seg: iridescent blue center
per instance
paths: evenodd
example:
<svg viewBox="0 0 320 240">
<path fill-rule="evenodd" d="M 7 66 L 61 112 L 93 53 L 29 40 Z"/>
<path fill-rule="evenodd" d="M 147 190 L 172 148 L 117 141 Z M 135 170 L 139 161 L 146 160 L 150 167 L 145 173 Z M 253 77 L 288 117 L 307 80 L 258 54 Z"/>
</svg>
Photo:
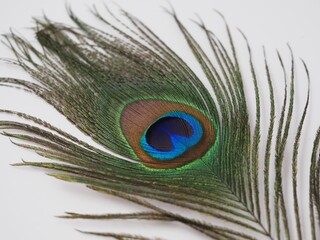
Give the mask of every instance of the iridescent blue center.
<svg viewBox="0 0 320 240">
<path fill-rule="evenodd" d="M 152 157 L 156 159 L 166 161 L 171 160 L 178 157 L 184 153 L 189 149 L 199 143 L 203 135 L 203 129 L 201 124 L 196 118 L 189 114 L 183 112 L 178 111 L 174 112 L 171 112 L 162 116 L 153 123 L 148 128 L 144 133 L 140 140 L 141 147 Z"/>
</svg>

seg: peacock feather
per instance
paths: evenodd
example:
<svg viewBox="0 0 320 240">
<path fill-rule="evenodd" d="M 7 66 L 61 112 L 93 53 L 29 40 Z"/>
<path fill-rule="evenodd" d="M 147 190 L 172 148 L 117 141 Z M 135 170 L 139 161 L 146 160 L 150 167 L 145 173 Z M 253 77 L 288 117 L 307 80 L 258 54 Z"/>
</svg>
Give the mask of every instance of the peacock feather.
<svg viewBox="0 0 320 240">
<path fill-rule="evenodd" d="M 28 81 L 11 78 L 0 78 L 0 86 L 19 88 L 38 96 L 54 107 L 79 129 L 101 146 L 111 151 L 101 150 L 38 118 L 24 113 L 1 109 L 1 113 L 18 116 L 24 121 L 0 121 L 2 134 L 11 138 L 19 146 L 36 151 L 41 156 L 47 158 L 47 162 L 21 162 L 17 166 L 32 166 L 55 170 L 51 176 L 65 181 L 82 183 L 92 190 L 122 198 L 145 207 L 147 211 L 124 214 L 110 214 L 98 215 L 67 213 L 64 218 L 137 220 L 179 222 L 203 234 L 203 238 L 218 239 L 306 239 L 307 233 L 302 229 L 301 210 L 297 185 L 299 145 L 309 103 L 309 90 L 302 113 L 293 114 L 295 99 L 295 59 L 291 50 L 291 62 L 286 63 L 278 52 L 278 65 L 283 69 L 284 95 L 282 104 L 278 107 L 275 100 L 274 84 L 266 54 L 264 65 L 268 88 L 270 107 L 269 112 L 262 115 L 259 82 L 254 64 L 250 44 L 243 33 L 249 57 L 250 79 L 244 79 L 232 34 L 227 22 L 225 26 L 228 40 L 225 44 L 200 19 L 197 24 L 206 38 L 209 49 L 205 51 L 171 8 L 168 13 L 184 38 L 210 86 L 205 86 L 203 82 L 185 61 L 141 21 L 125 10 L 120 10 L 123 16 L 119 17 L 110 11 L 105 17 L 93 8 L 93 15 L 106 26 L 103 31 L 88 24 L 68 8 L 68 13 L 75 26 L 57 23 L 45 17 L 36 21 L 35 34 L 41 49 L 14 32 L 5 36 L 6 42 L 16 57 L 12 62 L 28 73 L 35 81 Z M 319 238 L 320 207 L 319 176 L 320 163 L 319 158 L 320 130 L 314 134 L 313 154 L 304 158 L 309 166 L 309 202 L 311 233 L 312 239 Z M 198 212 L 210 218 L 210 221 L 201 221 L 158 205 L 158 201 Z M 141 236 L 126 233 L 98 232 L 83 232 L 88 234 L 121 239 L 146 239 L 141 229 Z M 254 84 L 255 112 L 250 112 L 244 86 L 250 81 Z M 292 169 L 292 186 L 284 185 L 283 172 L 284 161 L 290 162 Z M 260 141 L 262 116 L 269 118 L 266 144 Z M 304 70 L 309 87 L 309 74 L 305 62 L 299 62 L 300 69 Z M 297 130 L 291 127 L 292 118 L 300 118 Z M 295 142 L 288 142 L 289 131 L 295 132 Z M 288 155 L 286 145 L 292 145 L 294 151 Z M 292 188 L 292 195 L 286 194 L 285 188 Z M 292 219 L 287 216 L 292 207 L 294 214 Z M 285 199 L 294 199 L 290 207 Z M 249 116 L 255 116 L 255 123 L 250 122 Z M 226 224 L 216 224 L 216 220 L 221 220 Z M 276 109 L 280 109 L 280 115 L 276 117 Z M 259 174 L 263 174 L 263 183 L 259 179 Z"/>
</svg>

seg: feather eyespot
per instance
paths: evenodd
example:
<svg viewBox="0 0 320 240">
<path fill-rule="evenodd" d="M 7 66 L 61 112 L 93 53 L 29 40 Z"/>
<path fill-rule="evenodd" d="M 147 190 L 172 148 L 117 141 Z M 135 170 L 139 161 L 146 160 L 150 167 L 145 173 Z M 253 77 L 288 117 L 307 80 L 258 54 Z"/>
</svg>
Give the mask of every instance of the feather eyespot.
<svg viewBox="0 0 320 240">
<path fill-rule="evenodd" d="M 198 110 L 190 106 L 174 102 L 159 100 L 145 100 L 143 101 L 137 101 L 127 105 L 122 112 L 120 122 L 123 133 L 127 141 L 137 156 L 146 166 L 154 168 L 174 168 L 179 167 L 202 157 L 214 143 L 216 136 L 213 125 L 207 117 Z"/>
</svg>

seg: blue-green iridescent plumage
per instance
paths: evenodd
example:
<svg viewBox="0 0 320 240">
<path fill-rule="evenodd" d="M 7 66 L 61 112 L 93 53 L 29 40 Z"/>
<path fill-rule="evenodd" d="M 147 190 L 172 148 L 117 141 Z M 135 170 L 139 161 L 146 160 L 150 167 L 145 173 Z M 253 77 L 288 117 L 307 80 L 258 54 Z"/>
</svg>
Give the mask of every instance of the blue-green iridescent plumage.
<svg viewBox="0 0 320 240">
<path fill-rule="evenodd" d="M 162 116 L 149 127 L 141 137 L 140 144 L 145 151 L 151 156 L 156 159 L 164 161 L 168 161 L 173 159 L 181 155 L 186 152 L 190 148 L 197 144 L 201 139 L 203 135 L 203 129 L 200 122 L 196 118 L 191 115 L 187 114 L 183 112 L 170 112 Z"/>
<path fill-rule="evenodd" d="M 249 63 L 256 101 L 255 123 L 253 133 L 250 127 L 249 114 L 244 87 L 244 82 L 230 28 L 226 25 L 230 45 L 222 43 L 202 22 L 198 23 L 209 43 L 210 53 L 206 52 L 182 23 L 174 12 L 170 12 L 173 18 L 214 92 L 214 97 L 188 64 L 182 59 L 143 23 L 127 12 L 123 11 L 124 21 L 111 14 L 106 18 L 94 10 L 95 16 L 106 25 L 104 32 L 84 22 L 69 9 L 70 16 L 77 28 L 54 23 L 47 19 L 36 21 L 37 27 L 36 38 L 42 48 L 38 49 L 26 40 L 14 34 L 7 35 L 6 39 L 16 57 L 16 63 L 35 79 L 35 83 L 11 78 L 0 78 L 0 85 L 20 87 L 39 96 L 53 106 L 83 132 L 99 144 L 118 154 L 118 156 L 98 149 L 35 117 L 7 110 L 0 110 L 1 113 L 14 114 L 29 121 L 28 125 L 18 122 L 0 121 L 0 129 L 6 129 L 5 136 L 29 142 L 20 146 L 36 151 L 54 162 L 40 163 L 25 162 L 21 164 L 57 170 L 53 176 L 63 180 L 82 183 L 97 191 L 114 195 L 142 205 L 151 211 L 132 214 L 86 215 L 70 213 L 66 216 L 70 218 L 159 220 L 180 222 L 213 239 L 227 239 L 284 238 L 290 239 L 292 224 L 288 218 L 282 182 L 282 165 L 292 116 L 294 89 L 294 60 L 292 56 L 291 73 L 287 77 L 286 68 L 279 54 L 280 64 L 284 69 L 285 81 L 290 78 L 290 92 L 285 88 L 285 95 L 291 97 L 289 102 L 284 101 L 277 136 L 273 137 L 275 110 L 272 81 L 267 60 L 265 66 L 270 94 L 270 121 L 264 160 L 259 155 L 260 147 L 260 99 L 258 83 L 250 48 L 248 43 Z M 320 139 L 318 131 L 315 142 L 310 169 L 310 199 L 312 238 L 316 238 L 318 225 L 314 219 L 319 216 L 319 160 L 315 157 L 318 151 Z M 204 222 L 166 210 L 153 204 L 150 199 L 156 200 L 193 210 L 228 223 L 225 227 L 209 222 Z M 299 141 L 309 101 L 308 96 L 294 144 L 293 170 L 296 169 Z M 146 239 L 142 237 L 123 234 L 98 233 L 89 233 L 121 239 Z M 300 215 L 295 184 L 293 190 L 295 222 L 299 223 Z M 275 171 L 274 188 L 269 186 L 271 169 Z M 270 165 L 272 142 L 275 146 L 274 166 Z M 296 227 L 298 237 L 302 239 L 301 227 L 298 223 Z M 259 181 L 259 174 L 264 174 L 263 186 Z M 263 161 L 264 169 L 259 169 L 259 161 Z M 12 133 L 8 130 L 19 130 L 21 134 Z M 296 182 L 296 170 L 292 176 Z M 274 203 L 270 204 L 273 195 Z"/>
</svg>

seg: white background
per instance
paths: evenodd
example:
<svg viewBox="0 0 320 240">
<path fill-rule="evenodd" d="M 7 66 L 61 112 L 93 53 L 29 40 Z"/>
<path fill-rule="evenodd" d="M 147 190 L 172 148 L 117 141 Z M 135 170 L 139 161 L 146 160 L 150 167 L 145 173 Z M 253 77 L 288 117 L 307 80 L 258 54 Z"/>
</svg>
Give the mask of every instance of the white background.
<svg viewBox="0 0 320 240">
<path fill-rule="evenodd" d="M 96 221 L 64 220 L 53 217 L 68 211 L 87 213 L 127 212 L 142 209 L 125 201 L 95 193 L 82 186 L 58 181 L 45 175 L 45 171 L 37 169 L 13 167 L 9 164 L 20 162 L 22 158 L 29 161 L 41 159 L 36 155 L 13 145 L 7 137 L 0 136 L 0 239 L 6 240 L 71 239 L 96 239 L 96 237 L 87 236 L 77 232 L 73 229 L 141 233 L 150 236 L 160 236 L 169 239 L 204 239 L 204 237 L 178 224 L 154 223 L 126 223 L 119 221 L 106 222 Z M 299 166 L 301 170 L 299 174 L 303 217 L 308 218 L 307 205 L 308 198 L 307 179 L 307 172 L 309 165 L 309 155 L 315 131 L 320 123 L 319 103 L 320 99 L 320 34 L 320 2 L 311 0 L 289 1 L 270 0 L 266 1 L 244 0 L 240 1 L 234 0 L 214 1 L 196 0 L 198 1 L 170 0 L 183 21 L 194 31 L 197 38 L 203 41 L 204 37 L 189 19 L 196 19 L 195 13 L 199 14 L 209 26 L 225 39 L 222 21 L 211 9 L 216 9 L 224 14 L 237 36 L 237 26 L 246 34 L 255 52 L 256 66 L 263 71 L 261 45 L 266 46 L 271 65 L 277 65 L 274 49 L 279 49 L 284 55 L 288 64 L 288 55 L 287 42 L 291 45 L 297 60 L 297 91 L 293 127 L 297 125 L 305 101 L 306 81 L 299 57 L 305 60 L 309 68 L 311 76 L 311 103 L 305 129 Z M 27 37 L 31 42 L 35 42 L 31 29 L 33 25 L 32 17 L 42 17 L 44 12 L 49 18 L 61 22 L 70 22 L 65 10 L 65 0 L 0 0 L 0 34 L 7 33 L 11 28 Z M 105 1 L 116 11 L 115 2 L 141 19 L 152 28 L 189 63 L 194 63 L 192 57 L 174 23 L 161 7 L 168 7 L 167 1 L 133 0 L 118 0 L 113 2 Z M 37 116 L 90 143 L 94 144 L 52 108 L 36 97 L 9 88 L 0 88 L 0 108 L 17 110 Z M 93 17 L 89 14 L 88 7 L 95 3 L 102 8 L 102 1 L 67 0 L 81 18 L 95 24 Z M 0 77 L 12 77 L 30 79 L 25 73 L 16 67 L 0 62 Z M 280 78 L 275 83 L 277 96 L 276 103 L 279 107 L 282 100 L 283 85 Z M 260 73 L 261 96 L 268 96 L 264 75 Z M 13 57 L 2 43 L 0 49 L 0 58 Z M 262 112 L 262 116 L 268 115 L 268 104 L 265 100 L 261 106 L 267 110 Z M 290 179 L 290 164 L 285 165 L 285 174 Z M 252 85 L 249 77 L 246 92 L 252 92 Z M 279 76 L 279 66 L 275 66 L 274 75 Z M 249 102 L 250 111 L 254 113 L 254 104 Z M 201 76 L 198 67 L 195 63 L 192 67 Z M 239 44 L 240 53 L 244 52 L 244 45 Z M 304 224 L 304 231 L 307 237 L 308 226 Z M 8 116 L 1 115 L 0 119 L 8 119 Z M 289 187 L 286 192 L 291 193 Z M 262 141 L 266 140 L 263 134 Z M 268 119 L 261 122 L 267 123 Z M 293 132 L 290 136 L 292 141 Z"/>
</svg>

